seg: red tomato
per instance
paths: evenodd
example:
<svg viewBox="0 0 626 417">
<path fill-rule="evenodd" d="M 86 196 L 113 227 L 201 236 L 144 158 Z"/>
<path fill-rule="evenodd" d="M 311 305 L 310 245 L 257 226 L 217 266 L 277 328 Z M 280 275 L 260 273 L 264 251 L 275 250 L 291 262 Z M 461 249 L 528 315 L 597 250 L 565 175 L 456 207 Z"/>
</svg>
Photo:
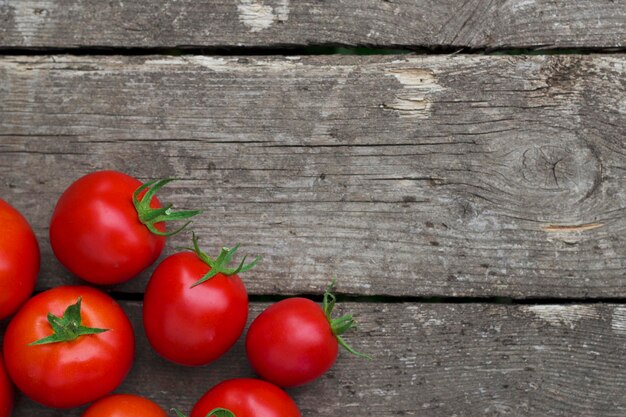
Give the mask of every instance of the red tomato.
<svg viewBox="0 0 626 417">
<path fill-rule="evenodd" d="M 145 398 L 139 396 L 126 394 L 119 394 L 103 398 L 91 405 L 82 415 L 82 417 L 168 417 L 164 410 L 155 403 Z"/>
<path fill-rule="evenodd" d="M 246 339 L 246 349 L 249 361 L 254 369 L 261 377 L 282 387 L 291 387 L 301 385 L 316 379 L 330 369 L 335 362 L 338 352 L 339 343 L 352 353 L 361 356 L 368 357 L 355 351 L 347 345 L 340 335 L 356 325 L 350 314 L 336 319 L 330 319 L 335 300 L 329 289 L 324 297 L 324 305 L 323 309 L 311 300 L 303 298 L 292 298 L 280 301 L 270 306 L 255 319 L 249 328 Z"/>
<path fill-rule="evenodd" d="M 193 366 L 205 365 L 213 361 L 230 349 L 240 336 L 246 324 L 248 313 L 248 301 L 246 289 L 237 273 L 251 268 L 258 261 L 232 269 L 226 267 L 237 248 L 226 250 L 214 261 L 201 251 L 194 236 L 195 253 L 183 252 L 169 256 L 156 268 L 145 291 L 143 311 L 144 328 L 149 341 L 155 351 L 168 360 L 184 365 Z"/>
<path fill-rule="evenodd" d="M 265 379 L 281 386 L 288 387 L 300 385 L 315 379 L 327 371 L 335 363 L 338 352 L 338 344 L 322 309 L 313 301 L 303 298 L 291 298 L 279 302 L 269 307 L 254 320 L 248 332 L 246 342 L 247 355 L 254 370 Z"/>
<path fill-rule="evenodd" d="M 16 386 L 26 395 L 43 405 L 56 408 L 71 408 L 93 401 L 109 393 L 121 383 L 130 369 L 134 353 L 134 333 L 130 322 L 121 307 L 106 294 L 93 288 L 82 286 L 62 286 L 41 293 L 32 298 L 18 311 L 9 324 L 4 339 L 4 355 L 8 372 Z M 54 342 L 61 339 L 67 340 Z"/>
<path fill-rule="evenodd" d="M 14 313 L 31 295 L 34 288 L 40 265 L 40 256 L 39 247 L 35 236 L 31 228 L 23 216 L 6 202 L 0 199 L 0 223 L 2 227 L 0 234 L 0 320 Z"/>
<path fill-rule="evenodd" d="M 3 360 L 0 354 L 0 417 L 9 417 L 13 408 L 14 398 L 13 394 L 13 389 L 12 385 L 4 368 Z"/>
<path fill-rule="evenodd" d="M 220 408 L 228 410 L 237 417 L 302 417 L 296 404 L 284 391 L 272 384 L 256 379 L 232 379 L 223 382 L 210 389 L 197 403 L 194 407 L 190 417 L 205 417 L 212 411 Z"/>
<path fill-rule="evenodd" d="M 171 180 L 163 180 L 142 185 L 138 180 L 122 173 L 113 171 L 101 171 L 89 174 L 75 181 L 62 195 L 56 205 L 50 224 L 50 243 L 55 254 L 61 263 L 76 275 L 94 284 L 114 284 L 123 282 L 132 278 L 156 261 L 163 249 L 166 236 L 177 232 L 166 233 L 163 221 L 184 219 L 200 213 L 196 211 L 173 212 L 167 208 L 162 208 L 154 193 Z"/>
</svg>

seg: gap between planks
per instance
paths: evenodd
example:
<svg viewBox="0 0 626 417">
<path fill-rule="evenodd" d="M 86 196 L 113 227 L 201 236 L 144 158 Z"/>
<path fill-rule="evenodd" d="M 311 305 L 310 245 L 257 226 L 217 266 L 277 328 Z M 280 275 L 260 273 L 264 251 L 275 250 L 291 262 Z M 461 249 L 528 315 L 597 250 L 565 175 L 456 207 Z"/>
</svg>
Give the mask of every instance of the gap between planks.
<svg viewBox="0 0 626 417">
<path fill-rule="evenodd" d="M 12 47 L 0 47 L 0 56 L 41 56 L 45 55 L 96 56 L 142 56 L 157 55 L 172 56 L 191 55 L 235 57 L 240 56 L 314 56 L 337 55 L 359 55 L 363 56 L 399 54 L 424 55 L 468 55 L 521 56 L 562 55 L 612 55 L 626 53 L 626 48 L 622 47 L 612 48 L 590 48 L 586 47 L 572 48 L 464 48 L 444 46 L 432 48 L 408 45 L 397 45 L 388 48 L 372 47 L 365 45 L 309 45 L 305 47 L 296 46 L 292 47 L 288 46 L 277 47 L 231 47 L 227 46 L 207 47 L 127 47 L 67 47 L 63 48 L 49 47 L 18 48 Z"/>
<path fill-rule="evenodd" d="M 338 303 L 396 304 L 408 303 L 417 304 L 473 304 L 496 305 L 526 305 L 530 306 L 537 305 L 574 305 L 583 304 L 587 305 L 600 304 L 626 304 L 626 297 L 576 298 L 534 297 L 524 298 L 498 297 L 473 297 L 427 296 L 368 296 L 344 294 L 336 294 Z M 323 295 L 320 291 L 320 294 L 308 293 L 285 295 L 272 294 L 266 295 L 249 294 L 248 298 L 251 303 L 277 302 L 288 298 L 299 297 L 307 298 L 319 303 L 322 303 Z M 140 293 L 115 291 L 107 291 L 109 295 L 119 301 L 143 301 L 144 294 Z M 37 290 L 35 294 L 42 292 Z"/>
</svg>

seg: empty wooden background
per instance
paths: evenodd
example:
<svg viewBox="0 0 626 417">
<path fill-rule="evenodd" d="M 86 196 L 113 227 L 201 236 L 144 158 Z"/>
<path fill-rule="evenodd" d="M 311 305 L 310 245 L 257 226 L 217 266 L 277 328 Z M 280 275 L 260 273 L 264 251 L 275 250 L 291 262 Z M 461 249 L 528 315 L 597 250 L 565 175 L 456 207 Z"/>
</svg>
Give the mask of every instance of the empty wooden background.
<svg viewBox="0 0 626 417">
<path fill-rule="evenodd" d="M 356 347 L 375 356 L 371 363 L 342 354 L 332 372 L 313 384 L 289 391 L 306 416 L 547 416 L 623 416 L 626 412 L 626 59 L 626 9 L 621 1 L 471 0 L 465 2 L 390 0 L 381 1 L 191 0 L 142 2 L 77 0 L 45 1 L 3 0 L 0 11 L 0 196 L 22 211 L 34 227 L 42 248 L 42 269 L 37 290 L 77 282 L 53 257 L 46 230 L 57 197 L 75 178 L 97 169 L 118 169 L 145 180 L 161 177 L 180 178 L 163 192 L 163 199 L 206 211 L 193 225 L 207 249 L 241 242 L 244 253 L 264 255 L 259 267 L 243 276 L 252 298 L 251 319 L 271 301 L 290 295 L 318 295 L 336 274 L 344 311 L 353 311 L 362 325 L 348 338 Z M 120 392 L 140 393 L 167 407 L 189 409 L 204 391 L 226 377 L 252 376 L 241 343 L 214 365 L 198 369 L 180 368 L 157 357 L 147 344 L 141 325 L 141 298 L 151 270 L 128 283 L 108 288 L 133 319 L 138 340 L 137 362 Z M 421 54 L 351 56 L 339 55 L 310 56 L 334 45 L 420 50 Z M 14 416 L 80 416 L 80 411 L 47 410 L 20 396 Z M 169 240 L 167 254 L 189 241 L 188 233 Z"/>
</svg>

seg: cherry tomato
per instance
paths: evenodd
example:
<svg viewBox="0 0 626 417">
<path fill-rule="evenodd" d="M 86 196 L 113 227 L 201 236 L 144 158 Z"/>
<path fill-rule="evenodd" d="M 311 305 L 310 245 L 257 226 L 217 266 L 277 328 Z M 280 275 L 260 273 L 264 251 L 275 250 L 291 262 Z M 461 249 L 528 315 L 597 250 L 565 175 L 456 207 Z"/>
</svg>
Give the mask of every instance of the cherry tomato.
<svg viewBox="0 0 626 417">
<path fill-rule="evenodd" d="M 106 294 L 93 288 L 82 286 L 62 286 L 41 293 L 30 299 L 11 320 L 4 336 L 4 355 L 8 372 L 15 385 L 26 395 L 45 406 L 57 408 L 71 408 L 93 401 L 109 393 L 121 383 L 130 369 L 134 354 L 134 333 L 130 322 L 121 307 Z"/>
<path fill-rule="evenodd" d="M 223 248 L 221 254 L 214 260 L 200 250 L 194 235 L 194 252 L 180 252 L 166 258 L 154 271 L 145 292 L 143 310 L 143 321 L 147 338 L 156 352 L 165 358 L 176 363 L 189 366 L 205 365 L 213 361 L 230 349 L 243 332 L 248 317 L 248 301 L 246 289 L 237 273 L 249 270 L 258 260 L 246 265 L 242 262 L 237 268 L 228 268 L 227 266 L 238 246 L 232 249 Z"/>
<path fill-rule="evenodd" d="M 0 198 L 0 223 L 2 227 L 0 234 L 0 320 L 14 313 L 28 298 L 33 292 L 40 265 L 40 256 L 39 247 L 35 235 L 25 218 L 15 209 Z"/>
<path fill-rule="evenodd" d="M 13 408 L 14 400 L 14 394 L 12 385 L 6 372 L 4 366 L 1 354 L 0 356 L 0 417 L 9 417 Z"/>
<path fill-rule="evenodd" d="M 272 384 L 258 379 L 233 379 L 222 382 L 211 389 L 195 404 L 190 417 L 205 417 L 217 409 L 223 409 L 227 410 L 236 417 L 302 417 L 296 404 L 284 391 Z"/>
<path fill-rule="evenodd" d="M 123 282 L 132 278 L 156 261 L 163 249 L 166 236 L 181 230 L 165 233 L 165 221 L 185 219 L 200 213 L 196 211 L 172 212 L 168 207 L 162 208 L 154 193 L 171 180 L 152 181 L 143 185 L 137 179 L 116 171 L 101 171 L 86 175 L 74 182 L 62 195 L 58 201 L 51 219 L 50 228 L 50 242 L 53 250 L 60 262 L 74 274 L 94 284 L 114 284 Z"/>
<path fill-rule="evenodd" d="M 99 400 L 90 406 L 82 415 L 82 417 L 168 417 L 164 410 L 155 403 L 145 398 L 139 396 L 126 394 L 119 394 L 106 397 Z"/>
<path fill-rule="evenodd" d="M 270 306 L 255 319 L 249 328 L 246 339 L 246 349 L 248 358 L 254 370 L 263 378 L 282 387 L 291 387 L 301 385 L 316 379 L 330 369 L 335 362 L 338 354 L 338 343 L 354 354 L 367 357 L 351 349 L 341 337 L 344 332 L 354 327 L 355 323 L 351 315 L 346 315 L 336 319 L 330 318 L 336 299 L 331 292 L 332 283 L 324 297 L 324 307 L 320 308 L 315 302 L 305 298 L 292 298 L 280 301 Z"/>
</svg>

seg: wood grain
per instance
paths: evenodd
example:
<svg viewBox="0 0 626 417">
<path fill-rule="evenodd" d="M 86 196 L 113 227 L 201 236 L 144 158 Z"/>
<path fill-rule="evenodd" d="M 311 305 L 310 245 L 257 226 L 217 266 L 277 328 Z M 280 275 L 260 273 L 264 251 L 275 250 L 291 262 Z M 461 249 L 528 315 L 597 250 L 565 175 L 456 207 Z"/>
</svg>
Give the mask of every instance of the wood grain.
<svg viewBox="0 0 626 417">
<path fill-rule="evenodd" d="M 342 307 L 355 313 L 360 323 L 359 330 L 346 337 L 357 348 L 377 355 L 371 363 L 341 352 L 337 365 L 325 377 L 309 385 L 289 391 L 299 405 L 305 417 L 338 415 L 352 417 L 371 415 L 386 416 L 426 415 L 431 416 L 569 416 L 620 417 L 626 414 L 626 380 L 624 376 L 626 359 L 626 308 L 615 305 L 542 305 L 422 304 L 394 304 L 346 303 Z M 155 400 L 165 408 L 176 407 L 188 410 L 207 389 L 223 379 L 253 375 L 246 361 L 242 340 L 222 359 L 207 368 L 185 368 L 168 363 L 156 356 L 148 345 L 142 331 L 140 302 L 126 302 L 122 304 L 133 319 L 138 339 L 137 362 L 119 391 L 141 394 Z M 43 417 L 78 417 L 81 412 L 47 410 L 21 397 L 14 417 L 38 416 Z M 265 305 L 254 304 L 250 316 L 255 317 Z"/>
<path fill-rule="evenodd" d="M 20 209 L 32 223 L 43 247 L 40 289 L 73 281 L 54 258 L 47 239 L 47 226 L 56 200 L 72 180 L 96 169 L 118 169 L 144 180 L 160 177 L 181 178 L 162 194 L 182 208 L 200 207 L 207 212 L 193 224 L 208 251 L 241 241 L 244 254 L 261 254 L 265 260 L 245 278 L 251 294 L 320 293 L 333 275 L 339 276 L 339 292 L 351 294 L 409 296 L 626 297 L 626 152 L 625 61 L 623 56 L 569 56 L 531 57 L 404 57 L 223 58 L 196 56 L 170 57 L 4 57 L 0 64 L 0 195 Z M 141 293 L 150 272 L 115 290 Z M 171 239 L 169 248 L 188 244 L 189 234 Z"/>
<path fill-rule="evenodd" d="M 219 0 L 210 2 L 197 0 L 157 0 L 148 2 L 83 0 L 3 0 L 0 4 L 0 47 L 70 48 L 85 47 L 237 47 L 241 46 L 268 47 L 315 45 L 325 44 L 366 45 L 381 47 L 415 46 L 432 47 L 511 48 L 625 47 L 626 43 L 626 10 L 622 1 L 600 0 L 555 1 L 551 0 L 471 0 L 466 1 L 398 0 L 389 1 L 371 0 L 328 1 L 312 0 L 297 1 L 281 0 Z"/>
</svg>

